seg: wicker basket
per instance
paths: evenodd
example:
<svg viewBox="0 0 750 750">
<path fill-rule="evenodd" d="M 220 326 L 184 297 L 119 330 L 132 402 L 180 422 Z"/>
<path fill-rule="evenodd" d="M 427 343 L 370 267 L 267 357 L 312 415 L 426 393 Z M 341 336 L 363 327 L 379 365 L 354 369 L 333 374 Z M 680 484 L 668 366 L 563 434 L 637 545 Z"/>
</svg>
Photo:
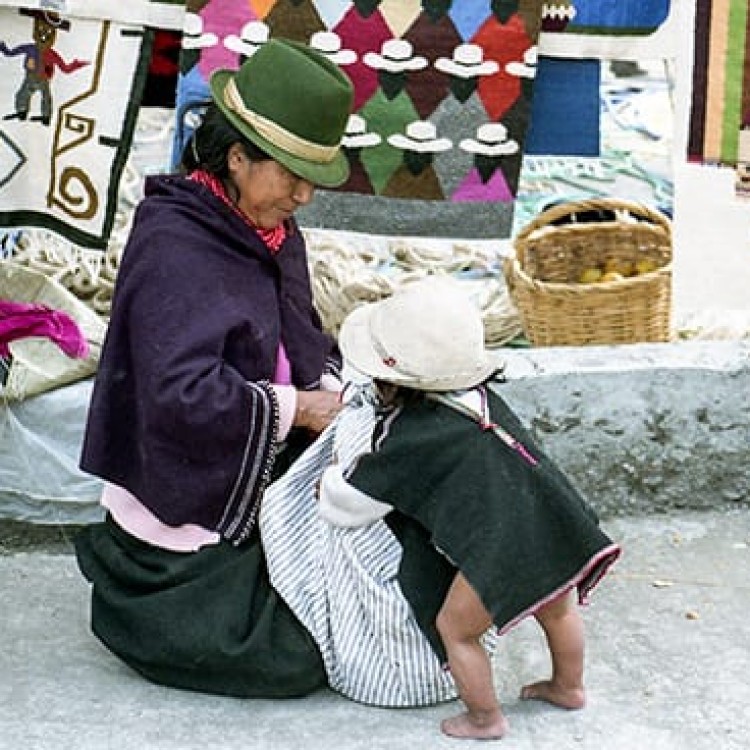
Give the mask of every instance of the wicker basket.
<svg viewBox="0 0 750 750">
<path fill-rule="evenodd" d="M 564 203 L 545 210 L 520 231 L 514 240 L 515 258 L 506 258 L 503 268 L 511 298 L 518 311 L 526 337 L 536 346 L 608 344 L 667 341 L 670 335 L 671 299 L 671 223 L 666 216 L 641 204 L 609 198 Z M 580 281 L 584 273 L 596 268 L 621 270 L 623 278 L 586 283 Z M 642 271 L 639 275 L 626 275 L 637 267 Z"/>
</svg>

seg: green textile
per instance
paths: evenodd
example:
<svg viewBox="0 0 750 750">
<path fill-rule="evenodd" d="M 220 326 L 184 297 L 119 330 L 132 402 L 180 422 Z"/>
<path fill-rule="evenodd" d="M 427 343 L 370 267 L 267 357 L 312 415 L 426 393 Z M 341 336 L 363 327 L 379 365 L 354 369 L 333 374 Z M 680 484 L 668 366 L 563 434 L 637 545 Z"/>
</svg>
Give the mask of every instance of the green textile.
<svg viewBox="0 0 750 750">
<path fill-rule="evenodd" d="M 725 76 L 724 108 L 722 122 L 721 160 L 723 163 L 736 164 L 738 160 L 739 146 L 739 134 L 745 117 L 750 116 L 742 111 L 744 78 L 746 77 L 746 41 L 748 25 L 748 0 L 730 0 Z"/>
</svg>

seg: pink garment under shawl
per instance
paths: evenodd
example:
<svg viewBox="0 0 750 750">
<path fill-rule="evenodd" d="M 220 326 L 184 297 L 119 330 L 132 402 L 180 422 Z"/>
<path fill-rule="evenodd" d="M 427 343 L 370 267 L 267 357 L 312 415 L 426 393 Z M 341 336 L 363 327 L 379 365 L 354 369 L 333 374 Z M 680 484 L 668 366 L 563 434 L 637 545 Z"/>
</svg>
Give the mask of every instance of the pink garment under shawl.
<svg viewBox="0 0 750 750">
<path fill-rule="evenodd" d="M 191 552 L 217 543 L 221 540 L 219 534 L 194 524 L 188 524 L 178 527 L 172 527 L 162 522 L 133 495 L 124 488 L 109 483 L 104 486 L 101 498 L 101 505 L 107 509 L 121 528 L 142 541 L 164 549 L 179 552 Z M 296 408 L 296 390 L 291 384 L 291 366 L 282 343 L 280 342 L 273 385 L 279 406 L 279 441 L 284 440 L 291 428 Z"/>
<path fill-rule="evenodd" d="M 55 342 L 66 355 L 73 358 L 85 358 L 89 352 L 88 343 L 75 320 L 65 312 L 39 304 L 0 300 L 0 356 L 6 357 L 10 355 L 9 343 L 15 340 L 28 337 L 45 337 Z"/>
</svg>

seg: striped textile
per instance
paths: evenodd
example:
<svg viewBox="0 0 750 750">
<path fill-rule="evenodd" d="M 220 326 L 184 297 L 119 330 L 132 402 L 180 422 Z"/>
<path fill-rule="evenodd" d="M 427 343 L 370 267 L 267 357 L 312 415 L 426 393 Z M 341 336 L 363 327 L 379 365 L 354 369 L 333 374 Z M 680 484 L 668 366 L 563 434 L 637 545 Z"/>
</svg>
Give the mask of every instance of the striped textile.
<svg viewBox="0 0 750 750">
<path fill-rule="evenodd" d="M 272 584 L 309 631 L 321 649 L 331 688 L 358 702 L 387 707 L 425 706 L 456 697 L 453 679 L 443 668 L 417 623 L 396 579 L 402 547 L 383 521 L 359 528 L 337 528 L 323 521 L 317 514 L 316 485 L 324 468 L 335 458 L 345 466 L 357 455 L 368 450 L 375 417 L 370 406 L 352 406 L 344 410 L 336 423 L 301 457 L 284 477 L 271 485 L 264 496 L 260 516 L 260 527 Z"/>
<path fill-rule="evenodd" d="M 696 0 L 693 86 L 688 143 L 688 159 L 693 162 L 731 166 L 750 161 L 750 154 L 743 152 L 743 142 L 747 138 L 741 134 L 750 128 L 750 16 L 748 0 Z"/>
</svg>

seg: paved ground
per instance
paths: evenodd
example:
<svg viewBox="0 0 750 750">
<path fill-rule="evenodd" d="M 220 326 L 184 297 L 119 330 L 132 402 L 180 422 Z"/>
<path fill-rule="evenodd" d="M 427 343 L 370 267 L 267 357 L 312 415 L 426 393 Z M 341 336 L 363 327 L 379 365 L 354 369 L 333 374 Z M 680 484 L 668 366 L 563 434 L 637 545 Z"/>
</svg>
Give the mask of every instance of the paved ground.
<svg viewBox="0 0 750 750">
<path fill-rule="evenodd" d="M 503 639 L 496 663 L 497 687 L 512 726 L 511 734 L 496 745 L 511 750 L 741 750 L 750 746 L 750 624 L 750 509 L 610 520 L 605 526 L 624 546 L 626 553 L 586 610 L 589 654 L 588 670 L 589 706 L 582 712 L 567 712 L 515 699 L 520 685 L 546 672 L 546 658 L 533 622 L 524 623 Z M 150 685 L 121 665 L 90 636 L 87 627 L 87 587 L 79 575 L 64 534 L 37 535 L 3 527 L 6 544 L 0 558 L 0 636 L 0 750 L 189 750 L 208 747 L 256 750 L 312 750 L 334 747 L 346 750 L 459 747 L 473 744 L 441 737 L 437 721 L 456 710 L 455 704 L 415 710 L 384 710 L 358 705 L 325 691 L 305 699 L 288 701 L 247 701 L 204 696 Z"/>
</svg>

